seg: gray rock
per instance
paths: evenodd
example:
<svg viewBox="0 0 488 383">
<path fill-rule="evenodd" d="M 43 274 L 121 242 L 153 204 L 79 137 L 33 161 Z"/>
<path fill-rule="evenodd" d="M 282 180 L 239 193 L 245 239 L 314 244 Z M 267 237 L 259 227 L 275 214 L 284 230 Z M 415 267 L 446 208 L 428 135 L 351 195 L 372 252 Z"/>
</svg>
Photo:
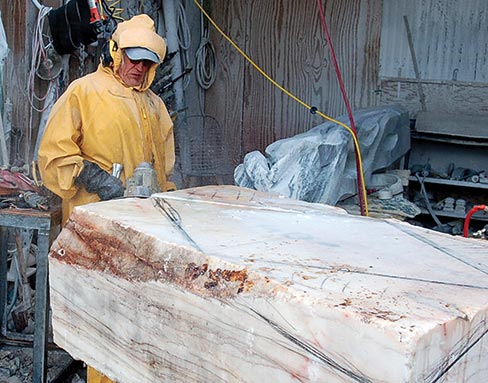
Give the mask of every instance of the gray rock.
<svg viewBox="0 0 488 383">
<path fill-rule="evenodd" d="M 86 382 L 84 378 L 83 380 L 78 374 L 74 374 L 70 379 L 70 383 L 84 383 Z"/>
<path fill-rule="evenodd" d="M 0 382 L 4 381 L 10 377 L 11 375 L 10 368 L 0 367 Z"/>
<path fill-rule="evenodd" d="M 355 149 L 351 134 L 343 127 L 331 122 L 326 122 L 306 132 L 293 137 L 277 141 L 267 147 L 264 155 L 257 151 L 249 153 L 245 156 L 243 163 L 237 166 L 234 172 L 235 185 L 278 194 L 288 197 L 311 202 L 316 202 L 334 205 L 339 201 L 357 193 L 357 181 Z M 410 148 L 410 127 L 408 111 L 400 106 L 390 106 L 360 110 L 354 113 L 360 148 L 366 185 L 370 182 L 373 172 L 386 168 L 407 153 Z M 348 116 L 342 116 L 338 120 L 349 126 Z"/>
</svg>

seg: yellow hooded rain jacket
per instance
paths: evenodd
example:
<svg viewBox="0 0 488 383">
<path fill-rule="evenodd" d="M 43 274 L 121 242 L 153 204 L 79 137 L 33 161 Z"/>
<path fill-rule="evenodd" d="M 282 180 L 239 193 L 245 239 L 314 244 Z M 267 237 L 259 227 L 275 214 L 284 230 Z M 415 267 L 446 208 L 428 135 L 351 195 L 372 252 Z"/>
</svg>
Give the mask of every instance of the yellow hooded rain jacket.
<svg viewBox="0 0 488 383">
<path fill-rule="evenodd" d="M 74 181 L 83 168 L 83 159 L 96 163 L 107 172 L 111 172 L 113 163 L 121 163 L 124 169 L 121 175 L 122 182 L 131 177 L 136 166 L 142 162 L 152 163 L 157 174 L 161 189 L 165 191 L 175 189 L 174 184 L 167 179 L 172 172 L 175 160 L 173 129 L 173 123 L 163 102 L 149 87 L 155 76 L 157 64 L 153 64 L 146 73 L 146 78 L 143 84 L 135 88 L 127 87 L 117 74 L 122 58 L 123 49 L 130 47 L 144 47 L 156 53 L 162 62 L 166 52 L 166 45 L 163 39 L 155 32 L 154 23 L 148 15 L 138 15 L 119 24 L 112 37 L 114 48 L 110 51 L 114 62 L 108 66 L 100 65 L 95 72 L 72 82 L 53 107 L 41 141 L 38 155 L 39 167 L 44 185 L 63 199 L 63 223 L 67 220 L 74 207 L 83 204 L 99 201 L 98 195 L 89 193 L 82 187 L 75 185 Z"/>
</svg>

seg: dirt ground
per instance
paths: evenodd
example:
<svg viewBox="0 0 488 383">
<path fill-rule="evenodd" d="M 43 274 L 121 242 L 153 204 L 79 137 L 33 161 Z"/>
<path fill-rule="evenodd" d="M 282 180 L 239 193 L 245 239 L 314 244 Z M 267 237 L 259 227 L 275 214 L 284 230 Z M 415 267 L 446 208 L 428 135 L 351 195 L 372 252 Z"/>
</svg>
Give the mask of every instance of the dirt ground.
<svg viewBox="0 0 488 383">
<path fill-rule="evenodd" d="M 24 347 L 0 346 L 0 383 L 31 383 L 33 380 L 33 357 L 32 348 Z M 51 383 L 86 383 L 86 370 L 81 362 L 75 361 L 65 352 L 61 350 L 48 350 L 48 377 L 47 381 Z"/>
</svg>

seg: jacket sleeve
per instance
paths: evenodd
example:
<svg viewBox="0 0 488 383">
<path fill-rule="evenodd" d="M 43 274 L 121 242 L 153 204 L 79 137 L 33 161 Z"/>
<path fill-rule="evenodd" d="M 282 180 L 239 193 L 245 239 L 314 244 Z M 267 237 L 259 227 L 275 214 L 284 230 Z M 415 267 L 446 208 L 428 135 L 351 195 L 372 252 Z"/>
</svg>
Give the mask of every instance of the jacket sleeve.
<svg viewBox="0 0 488 383">
<path fill-rule="evenodd" d="M 169 180 L 173 173 L 175 162 L 175 147 L 173 122 L 164 103 L 161 98 L 149 91 L 148 96 L 153 99 L 147 102 L 157 109 L 157 113 L 153 113 L 152 130 L 152 151 L 154 168 L 156 172 L 162 192 L 176 190 L 175 184 Z"/>
<path fill-rule="evenodd" d="M 165 168 L 166 178 L 166 185 L 165 189 L 168 191 L 176 190 L 176 186 L 173 182 L 169 181 L 169 179 L 173 173 L 175 161 L 175 150 L 174 139 L 173 126 L 172 124 L 167 135 L 164 143 L 165 149 L 164 148 L 165 158 L 165 164 L 166 170 Z"/>
<path fill-rule="evenodd" d="M 64 199 L 71 199 L 76 193 L 79 187 L 74 184 L 75 179 L 83 168 L 83 159 L 80 154 L 81 152 L 79 145 L 81 137 L 81 123 L 80 102 L 79 97 L 76 93 L 76 87 L 68 87 L 64 94 L 60 97 L 53 107 L 49 117 L 40 143 L 38 155 L 39 168 L 44 185 L 54 193 Z"/>
</svg>

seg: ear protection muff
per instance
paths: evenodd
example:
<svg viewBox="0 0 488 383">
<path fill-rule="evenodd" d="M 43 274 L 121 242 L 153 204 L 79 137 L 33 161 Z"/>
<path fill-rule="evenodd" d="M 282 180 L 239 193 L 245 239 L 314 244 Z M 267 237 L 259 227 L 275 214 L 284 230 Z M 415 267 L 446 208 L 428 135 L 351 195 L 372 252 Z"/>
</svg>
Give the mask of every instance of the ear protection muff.
<svg viewBox="0 0 488 383">
<path fill-rule="evenodd" d="M 109 66 L 113 63 L 113 59 L 114 55 L 117 50 L 117 45 L 115 41 L 111 39 L 109 39 L 103 44 L 101 54 L 101 60 L 102 64 L 104 67 Z"/>
</svg>

